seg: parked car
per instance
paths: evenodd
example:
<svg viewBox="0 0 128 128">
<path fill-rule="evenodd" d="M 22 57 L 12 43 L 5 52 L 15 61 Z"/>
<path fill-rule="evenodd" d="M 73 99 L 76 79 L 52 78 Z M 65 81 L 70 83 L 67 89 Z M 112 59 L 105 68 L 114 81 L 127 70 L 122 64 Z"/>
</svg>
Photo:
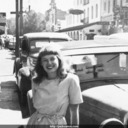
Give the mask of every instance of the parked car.
<svg viewBox="0 0 128 128">
<path fill-rule="evenodd" d="M 94 40 L 98 40 L 111 39 L 119 39 L 128 40 L 128 32 L 122 32 L 120 33 L 116 33 L 109 35 L 96 35 L 94 36 Z"/>
<path fill-rule="evenodd" d="M 13 50 L 15 50 L 16 42 L 16 37 L 12 36 L 14 37 L 10 37 L 9 40 L 8 49 Z"/>
<path fill-rule="evenodd" d="M 66 42 L 60 43 L 62 47 L 62 51 L 65 56 L 65 61 L 69 60 L 72 67 L 75 71 L 75 73 L 79 76 L 80 80 L 80 84 L 84 101 L 85 102 L 80 105 L 80 124 L 87 125 L 94 125 L 98 126 L 105 120 L 110 118 L 114 118 L 120 120 L 122 123 L 125 115 L 128 111 L 128 100 L 127 102 L 128 96 L 128 42 L 124 40 L 114 39 L 110 39 L 112 40 L 105 39 L 104 41 L 102 40 L 96 40 L 76 41 L 72 41 L 69 43 Z M 31 111 L 30 109 L 31 114 L 35 111 L 32 106 L 32 93 L 30 89 L 28 92 L 28 103 L 30 106 Z"/>
<path fill-rule="evenodd" d="M 42 32 L 38 33 L 30 33 L 24 34 L 22 38 L 21 39 L 20 49 L 19 51 L 20 57 L 18 57 L 15 59 L 14 66 L 14 72 L 16 76 L 16 79 L 19 90 L 20 96 L 20 101 L 22 105 L 26 105 L 27 96 L 26 98 L 27 91 L 31 89 L 31 71 L 35 62 L 36 59 L 34 55 L 39 52 L 40 49 L 44 44 L 54 42 L 70 41 L 72 40 L 67 34 L 54 32 Z"/>
<path fill-rule="evenodd" d="M 108 36 L 110 40 L 111 39 L 121 39 L 128 40 L 128 32 L 123 32 L 125 33 L 121 32 L 123 33 L 115 33 Z"/>
<path fill-rule="evenodd" d="M 15 38 L 13 35 L 7 34 L 8 35 L 3 35 L 4 39 L 4 47 L 7 49 L 14 50 L 15 48 L 16 39 Z"/>
</svg>

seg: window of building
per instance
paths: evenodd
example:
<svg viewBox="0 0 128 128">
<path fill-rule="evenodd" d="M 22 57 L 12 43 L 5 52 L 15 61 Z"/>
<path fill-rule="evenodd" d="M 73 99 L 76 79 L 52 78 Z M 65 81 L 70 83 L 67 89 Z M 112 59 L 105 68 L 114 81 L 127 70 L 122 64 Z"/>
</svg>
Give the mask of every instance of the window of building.
<svg viewBox="0 0 128 128">
<path fill-rule="evenodd" d="M 108 13 L 110 13 L 110 9 L 111 3 L 110 5 L 110 0 L 108 2 Z"/>
<path fill-rule="evenodd" d="M 84 10 L 84 19 L 86 16 L 86 10 Z"/>
<path fill-rule="evenodd" d="M 106 2 L 104 2 L 104 11 L 106 11 Z"/>
<path fill-rule="evenodd" d="M 93 5 L 91 8 L 92 14 L 92 16 L 91 16 L 93 20 Z"/>
<path fill-rule="evenodd" d="M 127 19 L 128 19 L 128 12 L 125 12 L 124 18 Z"/>
<path fill-rule="evenodd" d="M 87 10 L 87 17 L 89 17 L 89 7 Z"/>
<path fill-rule="evenodd" d="M 80 18 L 80 22 L 83 18 L 83 15 L 81 13 Z"/>
<path fill-rule="evenodd" d="M 79 0 L 77 0 L 77 5 L 79 5 Z"/>
<path fill-rule="evenodd" d="M 79 15 L 77 15 L 77 23 L 79 23 Z"/>
<path fill-rule="evenodd" d="M 79 40 L 79 32 L 77 30 L 77 34 L 76 32 L 77 36 L 76 40 Z"/>
<path fill-rule="evenodd" d="M 98 4 L 96 4 L 96 19 L 98 16 Z"/>
<path fill-rule="evenodd" d="M 113 3 L 114 8 L 117 4 L 117 0 L 114 0 Z"/>
<path fill-rule="evenodd" d="M 80 4 L 83 4 L 83 0 L 80 0 Z"/>
<path fill-rule="evenodd" d="M 83 5 L 86 5 L 86 2 L 85 4 L 86 0 L 83 0 Z"/>
</svg>

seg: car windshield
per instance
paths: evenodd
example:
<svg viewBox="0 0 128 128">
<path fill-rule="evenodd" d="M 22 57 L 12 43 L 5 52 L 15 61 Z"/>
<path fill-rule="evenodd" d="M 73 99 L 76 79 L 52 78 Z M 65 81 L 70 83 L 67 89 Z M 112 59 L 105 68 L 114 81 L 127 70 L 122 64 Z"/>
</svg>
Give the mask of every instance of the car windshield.
<svg viewBox="0 0 128 128">
<path fill-rule="evenodd" d="M 81 80 L 97 79 L 106 78 L 128 78 L 128 62 L 127 64 L 128 58 L 128 53 L 103 53 L 105 54 L 100 54 L 82 55 L 66 57 L 66 60 L 69 64 L 69 60 L 71 61 L 70 64 L 72 64 L 74 69 L 75 69 L 76 74 L 80 77 Z"/>
<path fill-rule="evenodd" d="M 41 50 L 41 46 L 42 48 L 44 44 L 55 42 L 53 43 L 58 42 L 68 41 L 68 39 L 58 38 L 52 38 L 50 39 L 34 39 L 30 41 L 30 47 L 32 54 L 34 52 L 38 52 L 39 50 L 40 48 Z"/>
</svg>

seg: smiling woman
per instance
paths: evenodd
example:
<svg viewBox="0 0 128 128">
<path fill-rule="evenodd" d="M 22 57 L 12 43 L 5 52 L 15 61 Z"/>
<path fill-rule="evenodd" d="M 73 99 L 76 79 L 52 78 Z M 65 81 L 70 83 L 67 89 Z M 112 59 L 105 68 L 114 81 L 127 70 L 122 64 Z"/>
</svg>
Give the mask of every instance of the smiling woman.
<svg viewBox="0 0 128 128">
<path fill-rule="evenodd" d="M 81 91 L 79 83 L 79 78 L 75 74 L 68 72 L 64 65 L 63 57 L 59 48 L 56 44 L 49 43 L 42 48 L 38 56 L 34 71 L 35 71 L 35 75 L 32 80 L 32 86 L 33 104 L 36 110 L 31 116 L 28 122 L 28 128 L 30 128 L 34 126 L 36 128 L 38 124 L 39 125 L 48 125 L 46 126 L 52 125 L 56 126 L 63 125 L 67 125 L 67 121 L 65 117 L 67 110 L 68 106 L 70 109 L 70 125 L 74 125 L 75 126 L 79 125 L 79 104 L 83 102 Z"/>
</svg>

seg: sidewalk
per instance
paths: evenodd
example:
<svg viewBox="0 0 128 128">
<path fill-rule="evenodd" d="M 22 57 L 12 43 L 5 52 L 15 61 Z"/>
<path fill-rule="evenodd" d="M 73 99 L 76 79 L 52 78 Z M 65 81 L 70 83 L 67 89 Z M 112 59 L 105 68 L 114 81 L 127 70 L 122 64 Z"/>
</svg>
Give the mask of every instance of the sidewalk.
<svg viewBox="0 0 128 128">
<path fill-rule="evenodd" d="M 18 128 L 18 125 L 23 125 L 27 124 L 28 118 L 23 119 L 19 104 L 18 97 L 17 89 L 18 89 L 16 84 L 15 81 L 15 76 L 13 74 L 13 66 L 15 55 L 14 57 L 14 52 L 6 49 L 2 49 L 1 51 L 0 49 L 0 128 L 1 128 L 1 125 L 17 125 L 17 128 Z"/>
</svg>

